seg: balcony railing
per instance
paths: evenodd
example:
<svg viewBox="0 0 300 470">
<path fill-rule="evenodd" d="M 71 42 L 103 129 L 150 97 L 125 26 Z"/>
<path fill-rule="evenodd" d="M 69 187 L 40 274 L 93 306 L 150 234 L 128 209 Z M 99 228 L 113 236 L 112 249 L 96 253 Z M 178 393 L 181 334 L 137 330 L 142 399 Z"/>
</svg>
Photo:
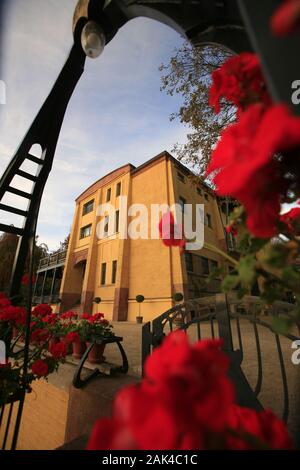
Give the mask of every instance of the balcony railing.
<svg viewBox="0 0 300 470">
<path fill-rule="evenodd" d="M 63 250 L 41 259 L 39 262 L 38 270 L 43 269 L 46 267 L 50 266 L 54 266 L 59 264 L 63 264 L 66 258 L 67 252 L 67 250 Z"/>
<path fill-rule="evenodd" d="M 60 303 L 60 299 L 59 294 L 53 294 L 51 295 L 37 295 L 33 296 L 33 304 L 35 305 L 43 303 L 52 304 L 56 304 Z"/>
</svg>

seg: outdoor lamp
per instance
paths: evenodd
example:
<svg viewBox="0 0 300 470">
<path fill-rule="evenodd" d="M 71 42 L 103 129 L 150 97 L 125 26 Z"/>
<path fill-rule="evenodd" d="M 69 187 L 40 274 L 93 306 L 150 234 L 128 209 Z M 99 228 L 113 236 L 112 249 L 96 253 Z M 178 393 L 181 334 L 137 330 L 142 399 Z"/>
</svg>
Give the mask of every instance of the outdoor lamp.
<svg viewBox="0 0 300 470">
<path fill-rule="evenodd" d="M 106 41 L 104 33 L 101 27 L 97 23 L 93 21 L 89 21 L 84 27 L 81 34 L 81 44 L 84 51 L 87 56 L 91 58 L 96 58 L 103 52 L 105 45 Z"/>
</svg>

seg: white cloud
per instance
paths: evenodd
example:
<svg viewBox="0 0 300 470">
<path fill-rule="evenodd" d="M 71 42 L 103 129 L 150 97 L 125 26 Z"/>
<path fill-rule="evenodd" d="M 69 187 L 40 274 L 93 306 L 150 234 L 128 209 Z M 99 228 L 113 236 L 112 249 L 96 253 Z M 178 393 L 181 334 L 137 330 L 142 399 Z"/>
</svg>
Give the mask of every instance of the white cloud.
<svg viewBox="0 0 300 470">
<path fill-rule="evenodd" d="M 66 114 L 58 144 L 52 172 L 47 183 L 41 207 L 38 229 L 40 240 L 48 243 L 51 248 L 55 248 L 68 232 L 72 221 L 75 198 L 88 186 L 108 172 L 128 162 L 138 165 L 165 149 L 170 151 L 174 143 L 185 139 L 186 131 L 182 125 L 169 122 L 169 114 L 178 107 L 179 99 L 167 97 L 160 92 L 160 75 L 158 69 L 161 62 L 166 62 L 172 53 L 175 46 L 181 43 L 179 35 L 169 28 L 151 20 L 137 19 L 126 24 L 106 47 L 102 56 L 95 61 L 87 60 L 85 71 L 73 95 Z M 1 116 L 0 171 L 3 171 L 50 90 L 63 64 L 72 43 L 72 16 L 77 0 L 43 0 L 26 0 L 10 0 L 11 7 L 7 19 L 4 33 L 5 49 L 2 71 L 7 87 L 7 104 L 0 107 Z"/>
</svg>

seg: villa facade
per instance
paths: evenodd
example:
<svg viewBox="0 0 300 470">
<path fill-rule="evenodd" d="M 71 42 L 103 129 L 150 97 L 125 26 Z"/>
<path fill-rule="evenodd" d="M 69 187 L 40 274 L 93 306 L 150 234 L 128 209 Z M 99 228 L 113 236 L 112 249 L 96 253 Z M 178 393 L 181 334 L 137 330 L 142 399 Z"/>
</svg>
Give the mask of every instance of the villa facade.
<svg viewBox="0 0 300 470">
<path fill-rule="evenodd" d="M 142 204 L 149 209 L 149 227 L 151 204 L 193 204 L 204 204 L 204 241 L 222 250 L 227 250 L 224 227 L 224 215 L 221 209 L 221 205 L 213 191 L 204 183 L 195 183 L 191 181 L 191 172 L 165 151 L 138 167 L 127 164 L 101 178 L 84 191 L 77 199 L 64 270 L 60 289 L 61 311 L 74 308 L 82 312 L 104 312 L 107 319 L 118 321 L 134 321 L 139 313 L 139 306 L 136 301 L 136 295 L 143 295 L 145 299 L 141 306 L 141 311 L 144 321 L 150 320 L 172 307 L 174 303 L 173 297 L 175 293 L 182 293 L 185 299 L 212 294 L 220 291 L 220 280 L 207 281 L 210 272 L 223 262 L 221 257 L 213 251 L 205 248 L 181 253 L 179 247 L 166 247 L 160 239 L 126 238 L 120 236 L 121 212 L 120 202 L 126 195 L 128 207 L 134 204 Z M 110 204 L 116 209 L 113 218 L 104 211 L 99 216 L 99 209 L 106 204 Z M 102 220 L 103 232 L 99 238 L 99 224 Z M 133 218 L 126 213 L 126 225 Z"/>
</svg>

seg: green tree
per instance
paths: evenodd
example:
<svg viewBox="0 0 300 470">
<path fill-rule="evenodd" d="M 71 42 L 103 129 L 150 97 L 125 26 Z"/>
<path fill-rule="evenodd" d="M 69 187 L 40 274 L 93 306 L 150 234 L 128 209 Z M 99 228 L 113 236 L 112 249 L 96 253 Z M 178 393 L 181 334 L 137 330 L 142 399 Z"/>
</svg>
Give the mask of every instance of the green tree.
<svg viewBox="0 0 300 470">
<path fill-rule="evenodd" d="M 160 66 L 162 85 L 161 90 L 172 96 L 177 93 L 183 96 L 183 102 L 179 110 L 170 115 L 171 120 L 178 119 L 189 127 L 190 131 L 187 136 L 187 142 L 183 144 L 177 142 L 174 146 L 173 151 L 179 160 L 193 168 L 196 173 L 203 177 L 213 149 L 223 128 L 235 119 L 236 110 L 230 103 L 223 101 L 221 114 L 216 115 L 208 103 L 209 93 L 209 88 L 211 84 L 211 74 L 232 54 L 228 50 L 214 45 L 195 47 L 186 42 L 180 49 L 175 50 L 175 54 L 170 60 L 168 64 Z"/>
<path fill-rule="evenodd" d="M 0 237 L 0 291 L 7 291 L 9 285 L 14 258 L 18 243 L 18 235 L 3 233 Z"/>
<path fill-rule="evenodd" d="M 64 242 L 60 242 L 60 246 L 59 250 L 67 250 L 69 244 L 70 238 L 70 232 L 65 238 L 63 241 Z"/>
<path fill-rule="evenodd" d="M 18 236 L 13 234 L 4 233 L 0 235 L 0 291 L 8 291 L 15 256 L 18 244 Z M 43 243 L 39 244 L 38 241 L 38 237 L 37 235 L 36 240 L 34 258 L 34 273 L 36 273 L 40 259 L 47 256 L 49 254 L 49 250 L 47 245 Z M 25 270 L 25 274 L 28 270 L 29 262 L 27 259 Z"/>
</svg>

